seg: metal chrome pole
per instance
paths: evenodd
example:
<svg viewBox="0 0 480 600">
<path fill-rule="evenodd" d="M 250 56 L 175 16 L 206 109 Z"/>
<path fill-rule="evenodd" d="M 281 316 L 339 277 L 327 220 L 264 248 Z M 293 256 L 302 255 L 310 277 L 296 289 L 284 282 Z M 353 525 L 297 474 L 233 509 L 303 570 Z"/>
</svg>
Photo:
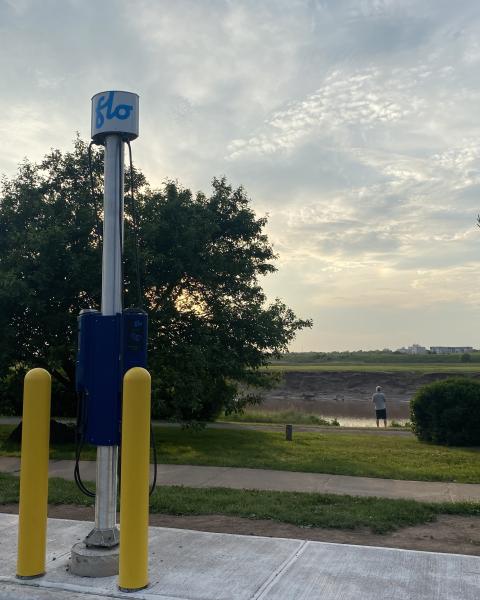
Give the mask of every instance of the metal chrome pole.
<svg viewBox="0 0 480 600">
<path fill-rule="evenodd" d="M 124 144 L 121 136 L 113 134 L 105 137 L 104 182 L 104 215 L 102 277 L 102 296 L 101 311 L 103 315 L 114 315 L 122 312 L 122 278 L 123 221 L 124 175 Z M 97 446 L 95 517 L 95 527 L 86 539 L 87 545 L 112 547 L 119 543 L 119 532 L 116 526 L 118 446 Z"/>
</svg>

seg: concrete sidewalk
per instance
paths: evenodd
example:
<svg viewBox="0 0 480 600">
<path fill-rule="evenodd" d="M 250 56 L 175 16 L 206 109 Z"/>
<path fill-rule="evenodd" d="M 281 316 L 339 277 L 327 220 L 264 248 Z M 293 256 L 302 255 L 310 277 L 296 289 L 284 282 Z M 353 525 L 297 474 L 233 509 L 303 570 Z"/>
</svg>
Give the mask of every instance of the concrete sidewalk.
<svg viewBox="0 0 480 600">
<path fill-rule="evenodd" d="M 456 483 L 411 481 L 285 471 L 279 471 L 262 469 L 160 464 L 158 468 L 157 485 L 175 485 L 193 487 L 222 487 L 240 489 L 310 492 L 393 498 L 402 498 L 433 502 L 468 501 L 480 502 L 480 484 L 462 484 Z M 65 460 L 50 461 L 49 476 L 73 480 L 74 461 Z M 15 457 L 0 457 L 0 472 L 19 474 L 20 459 Z M 96 467 L 94 461 L 80 461 L 81 476 L 84 481 L 95 481 Z"/>
<path fill-rule="evenodd" d="M 141 591 L 127 594 L 118 591 L 116 576 L 95 579 L 79 577 L 68 573 L 70 547 L 89 532 L 93 523 L 50 519 L 48 525 L 47 566 L 45 575 L 35 580 L 19 581 L 15 579 L 17 516 L 0 514 L 0 600 L 64 600 L 99 600 L 103 598 L 131 598 L 147 600 L 411 600 L 477 600 L 480 596 L 480 557 L 335 544 L 288 539 L 233 535 L 154 527 L 149 529 L 149 587 Z"/>
</svg>

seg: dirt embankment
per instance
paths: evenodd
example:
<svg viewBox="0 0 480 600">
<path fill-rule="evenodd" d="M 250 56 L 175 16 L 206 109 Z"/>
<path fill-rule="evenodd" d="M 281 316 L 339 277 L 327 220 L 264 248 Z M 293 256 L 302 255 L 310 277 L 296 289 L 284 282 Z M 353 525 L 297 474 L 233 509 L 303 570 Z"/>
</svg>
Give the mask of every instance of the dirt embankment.
<svg viewBox="0 0 480 600">
<path fill-rule="evenodd" d="M 339 417 L 362 418 L 371 417 L 372 411 L 371 397 L 377 386 L 381 386 L 387 398 L 388 416 L 392 419 L 409 419 L 409 403 L 418 388 L 432 382 L 452 377 L 451 373 L 381 372 L 339 371 L 295 372 L 291 371 L 284 374 L 282 382 L 275 388 L 265 393 L 262 407 L 269 410 L 295 410 L 322 415 L 328 417 Z M 469 377 L 480 378 L 480 374 L 468 374 Z"/>
</svg>

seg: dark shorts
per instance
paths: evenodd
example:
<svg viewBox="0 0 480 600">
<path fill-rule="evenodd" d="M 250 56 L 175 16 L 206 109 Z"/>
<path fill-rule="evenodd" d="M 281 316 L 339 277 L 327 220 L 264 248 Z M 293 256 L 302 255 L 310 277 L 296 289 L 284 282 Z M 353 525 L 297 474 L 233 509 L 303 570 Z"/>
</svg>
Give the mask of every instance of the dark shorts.
<svg viewBox="0 0 480 600">
<path fill-rule="evenodd" d="M 386 409 L 379 409 L 377 410 L 376 411 L 376 418 L 380 420 L 381 419 L 386 420 L 387 416 L 386 415 Z"/>
</svg>

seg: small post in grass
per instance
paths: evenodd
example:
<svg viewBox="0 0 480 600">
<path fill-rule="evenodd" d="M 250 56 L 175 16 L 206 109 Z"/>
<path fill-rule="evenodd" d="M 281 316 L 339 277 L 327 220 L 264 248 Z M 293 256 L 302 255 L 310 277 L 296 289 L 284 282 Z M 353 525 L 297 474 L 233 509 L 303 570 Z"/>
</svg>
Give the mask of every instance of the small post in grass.
<svg viewBox="0 0 480 600">
<path fill-rule="evenodd" d="M 46 567 L 46 541 L 47 521 L 49 444 L 51 393 L 51 375 L 45 370 L 38 367 L 27 372 L 24 381 L 20 481 L 18 545 L 16 576 L 20 579 L 30 579 L 44 575 Z"/>
<path fill-rule="evenodd" d="M 150 441 L 151 377 L 147 370 L 140 367 L 134 367 L 125 373 L 123 388 L 122 439 L 122 472 L 120 496 L 120 529 L 119 574 L 118 586 L 121 591 L 132 592 L 148 587 L 148 527 L 149 505 Z"/>
<path fill-rule="evenodd" d="M 286 427 L 286 441 L 292 441 L 293 437 L 293 425 L 289 424 L 287 424 Z"/>
</svg>

